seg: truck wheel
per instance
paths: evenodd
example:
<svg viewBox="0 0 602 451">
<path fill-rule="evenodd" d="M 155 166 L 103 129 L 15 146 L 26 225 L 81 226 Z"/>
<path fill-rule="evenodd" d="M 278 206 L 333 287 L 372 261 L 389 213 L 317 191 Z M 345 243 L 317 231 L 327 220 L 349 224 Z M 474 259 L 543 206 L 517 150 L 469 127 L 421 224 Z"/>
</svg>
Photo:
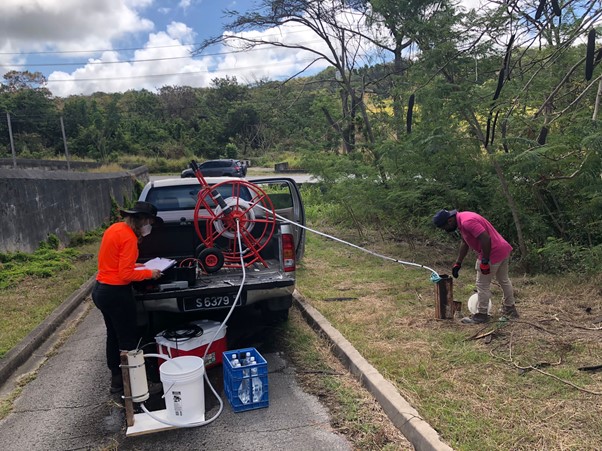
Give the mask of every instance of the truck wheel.
<svg viewBox="0 0 602 451">
<path fill-rule="evenodd" d="M 289 316 L 289 310 L 292 305 L 292 296 L 290 295 L 280 297 L 266 300 L 261 307 L 262 307 L 262 315 L 265 321 L 269 324 L 277 324 L 288 321 Z"/>
<path fill-rule="evenodd" d="M 212 273 L 216 272 L 221 269 L 224 263 L 224 257 L 223 253 L 219 250 L 215 248 L 206 248 L 199 253 L 198 259 L 204 271 L 208 273 Z"/>
</svg>

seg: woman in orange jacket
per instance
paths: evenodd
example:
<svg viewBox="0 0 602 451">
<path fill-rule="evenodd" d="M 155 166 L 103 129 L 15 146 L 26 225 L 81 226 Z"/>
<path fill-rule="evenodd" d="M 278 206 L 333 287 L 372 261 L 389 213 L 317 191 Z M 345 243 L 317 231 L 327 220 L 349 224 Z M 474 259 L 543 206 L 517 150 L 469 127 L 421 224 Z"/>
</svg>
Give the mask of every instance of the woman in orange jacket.
<svg viewBox="0 0 602 451">
<path fill-rule="evenodd" d="M 107 365 L 112 374 L 110 392 L 119 393 L 124 389 L 120 364 L 120 351 L 134 349 L 138 346 L 139 336 L 136 323 L 136 306 L 131 282 L 149 279 L 157 279 L 162 275 L 158 269 L 136 269 L 138 256 L 138 241 L 152 231 L 152 225 L 164 222 L 157 215 L 157 207 L 147 202 L 138 201 L 131 210 L 119 210 L 124 220 L 110 226 L 104 233 L 100 247 L 98 259 L 98 272 L 92 294 L 93 301 L 102 313 L 106 326 L 107 333 L 106 344 L 106 355 Z"/>
</svg>

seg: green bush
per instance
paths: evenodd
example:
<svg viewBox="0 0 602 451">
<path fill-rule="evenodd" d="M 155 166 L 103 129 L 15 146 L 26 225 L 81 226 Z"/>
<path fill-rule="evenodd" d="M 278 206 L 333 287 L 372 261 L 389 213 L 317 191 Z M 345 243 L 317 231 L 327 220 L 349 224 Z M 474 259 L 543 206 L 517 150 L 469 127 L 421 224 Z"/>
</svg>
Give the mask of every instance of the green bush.
<svg viewBox="0 0 602 451">
<path fill-rule="evenodd" d="M 40 247 L 36 252 L 29 254 L 20 252 L 0 254 L 0 261 L 2 264 L 2 271 L 0 271 L 0 289 L 4 289 L 16 286 L 21 281 L 27 277 L 39 277 L 43 278 L 50 277 L 57 272 L 66 269 L 72 268 L 72 263 L 79 257 L 80 253 L 76 250 L 72 248 L 67 248 L 62 250 L 52 249 L 46 245 Z"/>
<path fill-rule="evenodd" d="M 236 159 L 239 151 L 236 145 L 232 143 L 228 143 L 225 147 L 225 154 L 226 158 L 232 159 Z"/>
<path fill-rule="evenodd" d="M 68 247 L 74 248 L 88 244 L 93 242 L 99 240 L 104 232 L 105 228 L 102 227 L 95 230 L 87 232 L 75 232 L 68 234 L 69 239 L 68 242 Z"/>
<path fill-rule="evenodd" d="M 536 258 L 535 269 L 542 272 L 554 274 L 558 274 L 566 272 L 581 273 L 590 273 L 602 270 L 602 244 L 591 248 L 576 245 L 558 238 L 549 237 L 544 246 L 538 249 L 533 253 Z"/>
<path fill-rule="evenodd" d="M 54 234 L 49 234 L 47 240 L 39 243 L 39 249 L 43 250 L 48 249 L 54 250 L 58 250 L 58 249 L 60 245 L 60 241 L 58 237 Z"/>
</svg>

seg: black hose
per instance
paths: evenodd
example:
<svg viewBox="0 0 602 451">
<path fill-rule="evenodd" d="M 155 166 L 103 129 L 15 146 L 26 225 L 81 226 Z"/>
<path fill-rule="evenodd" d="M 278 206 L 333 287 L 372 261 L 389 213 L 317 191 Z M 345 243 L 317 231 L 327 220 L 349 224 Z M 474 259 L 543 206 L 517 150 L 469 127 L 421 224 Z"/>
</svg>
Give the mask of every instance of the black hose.
<svg viewBox="0 0 602 451">
<path fill-rule="evenodd" d="M 186 341 L 202 336 L 204 332 L 202 328 L 195 324 L 186 324 L 188 325 L 167 329 L 161 333 L 161 336 L 167 340 L 177 342 L 175 343 Z"/>
</svg>

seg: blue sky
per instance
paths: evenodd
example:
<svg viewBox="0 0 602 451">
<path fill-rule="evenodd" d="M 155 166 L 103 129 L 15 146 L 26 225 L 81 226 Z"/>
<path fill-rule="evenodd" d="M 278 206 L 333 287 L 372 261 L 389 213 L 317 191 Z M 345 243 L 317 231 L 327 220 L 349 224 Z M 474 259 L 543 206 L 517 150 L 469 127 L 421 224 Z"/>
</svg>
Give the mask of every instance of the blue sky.
<svg viewBox="0 0 602 451">
<path fill-rule="evenodd" d="M 141 89 L 155 91 L 164 86 L 179 86 L 208 87 L 214 78 L 235 77 L 241 83 L 251 83 L 263 80 L 284 80 L 302 71 L 316 56 L 306 51 L 270 46 L 245 52 L 234 52 L 232 48 L 222 47 L 212 48 L 200 55 L 192 56 L 192 52 L 202 40 L 221 34 L 226 21 L 223 11 L 229 9 L 243 13 L 255 10 L 260 0 L 0 0 L 0 76 L 11 70 L 41 72 L 47 77 L 47 88 L 57 97 L 98 92 L 122 92 Z M 329 54 L 331 50 L 308 29 L 292 23 L 280 28 L 249 32 L 256 38 L 264 35 L 290 45 L 300 43 Z M 374 50 L 364 44 L 358 45 L 356 56 L 364 60 L 357 65 L 376 63 Z M 348 10 L 336 18 L 351 27 L 363 27 L 361 16 Z M 324 69 L 328 65 L 324 60 L 312 65 L 308 75 Z M 465 6 L 482 0 L 460 0 Z"/>
<path fill-rule="evenodd" d="M 190 51 L 205 38 L 221 34 L 225 20 L 223 10 L 232 9 L 245 13 L 258 5 L 254 0 L 0 0 L 0 71 L 2 75 L 10 70 L 41 72 L 47 77 L 48 87 L 55 96 L 64 97 L 74 94 L 90 94 L 94 92 L 123 92 L 130 89 L 148 89 L 153 91 L 166 85 L 208 86 L 215 77 L 235 76 L 243 84 L 263 79 L 285 79 L 305 66 L 310 56 L 297 51 L 271 48 L 261 52 L 234 53 L 226 48 L 211 49 L 206 56 L 192 57 Z M 306 30 L 277 30 L 278 34 L 289 41 L 310 42 L 316 38 Z M 317 65 L 316 70 L 326 67 Z M 276 30 L 265 30 L 273 34 Z"/>
</svg>

